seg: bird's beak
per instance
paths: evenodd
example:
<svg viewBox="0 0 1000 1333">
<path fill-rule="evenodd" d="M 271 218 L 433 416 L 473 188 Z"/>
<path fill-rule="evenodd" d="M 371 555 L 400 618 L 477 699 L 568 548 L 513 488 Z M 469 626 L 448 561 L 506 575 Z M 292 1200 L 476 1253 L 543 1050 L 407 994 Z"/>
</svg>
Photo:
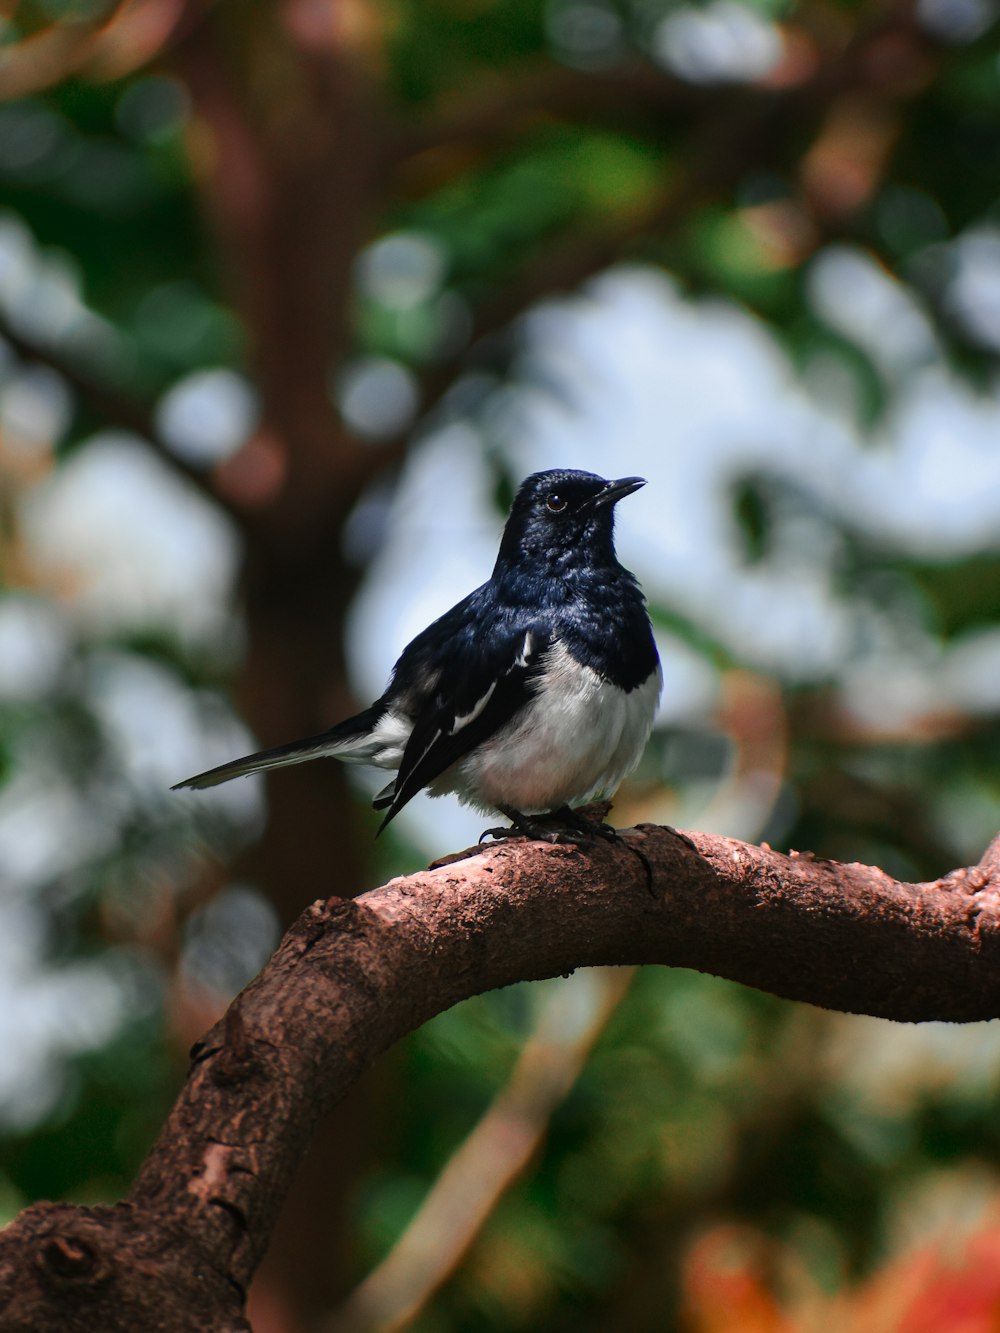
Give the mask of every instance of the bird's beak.
<svg viewBox="0 0 1000 1333">
<path fill-rule="evenodd" d="M 646 479 L 639 477 L 628 477 L 612 481 L 608 481 L 592 502 L 594 507 L 603 507 L 613 505 L 623 498 L 633 493 L 646 484 Z"/>
</svg>

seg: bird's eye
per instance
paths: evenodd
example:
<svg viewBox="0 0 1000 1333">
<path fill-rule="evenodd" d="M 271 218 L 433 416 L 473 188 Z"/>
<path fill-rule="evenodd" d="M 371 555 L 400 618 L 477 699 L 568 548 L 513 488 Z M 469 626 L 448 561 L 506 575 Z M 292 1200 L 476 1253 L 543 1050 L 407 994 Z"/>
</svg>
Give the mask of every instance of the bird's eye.
<svg viewBox="0 0 1000 1333">
<path fill-rule="evenodd" d="M 553 513 L 557 513 L 563 511 L 567 506 L 567 500 L 557 493 L 550 493 L 546 498 L 546 505 L 549 511 Z"/>
</svg>

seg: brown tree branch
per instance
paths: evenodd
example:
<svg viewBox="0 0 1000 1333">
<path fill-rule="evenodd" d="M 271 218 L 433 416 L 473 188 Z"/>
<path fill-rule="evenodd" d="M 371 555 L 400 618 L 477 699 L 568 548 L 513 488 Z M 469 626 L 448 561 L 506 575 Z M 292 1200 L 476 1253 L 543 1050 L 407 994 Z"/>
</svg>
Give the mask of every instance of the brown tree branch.
<svg viewBox="0 0 1000 1333">
<path fill-rule="evenodd" d="M 486 989 L 597 965 L 666 964 L 715 973 L 788 998 L 903 1021 L 988 1019 L 1000 1015 L 1000 870 L 993 846 L 980 863 L 926 884 L 901 884 L 877 868 L 841 864 L 698 833 L 689 846 L 669 829 L 640 825 L 623 844 L 576 848 L 515 841 L 475 851 L 434 869 L 394 881 L 355 900 L 318 900 L 299 917 L 269 964 L 196 1048 L 188 1082 L 125 1203 L 106 1209 L 44 1204 L 29 1209 L 0 1236 L 0 1322 L 6 1333 L 202 1329 L 209 1333 L 243 1329 L 243 1301 L 290 1179 L 317 1119 L 390 1044 L 443 1009 Z M 652 868 L 652 893 L 648 887 L 638 847 Z"/>
</svg>

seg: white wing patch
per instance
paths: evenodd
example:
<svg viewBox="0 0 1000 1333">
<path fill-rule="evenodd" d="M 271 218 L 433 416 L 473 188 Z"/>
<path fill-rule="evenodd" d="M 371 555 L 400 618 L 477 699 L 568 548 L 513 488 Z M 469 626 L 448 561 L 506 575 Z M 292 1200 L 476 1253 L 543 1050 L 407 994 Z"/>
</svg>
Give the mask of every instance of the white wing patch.
<svg viewBox="0 0 1000 1333">
<path fill-rule="evenodd" d="M 525 635 L 521 651 L 515 659 L 515 665 L 522 668 L 527 667 L 531 658 L 536 650 L 536 637 L 530 629 Z"/>
<path fill-rule="evenodd" d="M 496 688 L 497 683 L 495 680 L 467 714 L 456 717 L 449 732 L 453 735 L 478 718 L 490 700 Z M 515 658 L 513 666 L 505 674 L 510 674 L 511 670 L 518 668 L 527 668 L 538 649 L 538 638 L 530 629 L 525 634 L 521 649 Z"/>
<path fill-rule="evenodd" d="M 449 734 L 454 735 L 475 720 L 482 712 L 488 703 L 495 690 L 497 681 L 494 681 L 469 712 L 460 716 L 456 716 L 451 726 Z"/>
</svg>

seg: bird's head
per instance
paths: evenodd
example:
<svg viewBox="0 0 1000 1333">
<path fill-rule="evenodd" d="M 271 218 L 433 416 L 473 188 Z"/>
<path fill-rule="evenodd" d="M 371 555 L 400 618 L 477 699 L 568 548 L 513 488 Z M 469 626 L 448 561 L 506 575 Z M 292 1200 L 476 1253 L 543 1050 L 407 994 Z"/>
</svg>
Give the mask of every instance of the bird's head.
<svg viewBox="0 0 1000 1333">
<path fill-rule="evenodd" d="M 554 571 L 588 561 L 603 563 L 614 560 L 613 535 L 614 511 L 616 502 L 645 485 L 645 478 L 629 477 L 610 481 L 591 473 L 577 470 L 552 470 L 532 474 L 522 483 L 517 493 L 504 531 L 497 563 L 497 570 L 515 568 L 525 562 L 545 566 Z"/>
</svg>

